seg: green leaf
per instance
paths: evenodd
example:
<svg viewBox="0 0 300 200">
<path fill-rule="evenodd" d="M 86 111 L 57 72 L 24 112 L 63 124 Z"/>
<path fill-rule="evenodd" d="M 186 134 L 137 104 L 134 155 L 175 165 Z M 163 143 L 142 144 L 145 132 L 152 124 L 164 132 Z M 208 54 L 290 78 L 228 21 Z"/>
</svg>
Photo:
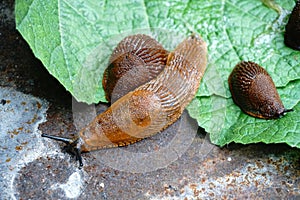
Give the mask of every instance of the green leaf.
<svg viewBox="0 0 300 200">
<path fill-rule="evenodd" d="M 145 33 L 153 36 L 168 49 L 172 50 L 181 40 L 192 32 L 199 33 L 208 43 L 209 62 L 196 97 L 187 108 L 189 112 L 210 135 L 212 142 L 222 146 L 231 142 L 248 143 L 258 142 L 273 143 L 285 142 L 292 146 L 300 147 L 299 106 L 300 94 L 300 52 L 285 47 L 283 42 L 284 28 L 296 0 L 204 0 L 168 1 L 158 0 L 116 1 L 82 0 L 76 1 L 66 0 L 45 2 L 41 0 L 16 0 L 16 20 L 17 28 L 29 44 L 37 58 L 41 60 L 50 73 L 57 78 L 76 99 L 88 103 L 94 103 L 105 100 L 101 83 L 103 72 L 107 65 L 109 57 L 113 49 L 121 39 L 128 35 L 136 33 Z M 241 60 L 251 60 L 261 65 L 267 70 L 275 82 L 286 108 L 293 108 L 296 110 L 277 120 L 266 120 L 256 119 L 244 114 L 233 102 L 228 87 L 227 79 L 234 66 Z"/>
</svg>

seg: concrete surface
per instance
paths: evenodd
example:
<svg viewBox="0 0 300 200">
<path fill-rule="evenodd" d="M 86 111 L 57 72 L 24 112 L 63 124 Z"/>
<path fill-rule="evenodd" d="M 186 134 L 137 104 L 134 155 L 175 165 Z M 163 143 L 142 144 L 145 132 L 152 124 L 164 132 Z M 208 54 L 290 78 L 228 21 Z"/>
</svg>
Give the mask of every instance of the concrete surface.
<svg viewBox="0 0 300 200">
<path fill-rule="evenodd" d="M 185 113 L 179 121 L 163 132 L 140 142 L 124 148 L 106 149 L 88 153 L 83 155 L 84 166 L 80 171 L 74 158 L 62 151 L 63 145 L 40 137 L 41 133 L 71 137 L 76 133 L 76 116 L 72 110 L 72 97 L 45 69 L 40 62 L 34 56 L 26 43 L 15 29 L 13 9 L 14 0 L 0 1 L 0 131 L 1 144 L 0 149 L 0 199 L 300 199 L 300 149 L 295 149 L 283 144 L 274 145 L 256 144 L 248 145 L 230 144 L 222 149 L 209 143 L 207 134 Z M 88 107 L 94 115 L 106 109 L 107 105 L 101 104 L 94 107 Z M 75 105 L 85 107 L 84 103 Z"/>
</svg>

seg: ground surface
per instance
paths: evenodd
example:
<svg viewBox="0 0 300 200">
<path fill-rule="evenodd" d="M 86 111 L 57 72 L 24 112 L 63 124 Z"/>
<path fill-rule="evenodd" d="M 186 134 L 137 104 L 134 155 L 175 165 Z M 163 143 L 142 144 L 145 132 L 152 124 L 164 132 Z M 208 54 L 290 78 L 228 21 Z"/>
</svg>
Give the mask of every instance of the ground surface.
<svg viewBox="0 0 300 200">
<path fill-rule="evenodd" d="M 230 144 L 222 149 L 210 144 L 207 136 L 186 113 L 180 120 L 162 133 L 125 148 L 102 150 L 84 154 L 84 166 L 80 171 L 74 158 L 61 151 L 63 145 L 40 137 L 41 133 L 70 136 L 76 132 L 75 122 L 78 118 L 78 114 L 74 114 L 74 103 L 70 94 L 45 69 L 39 60 L 35 58 L 29 47 L 15 28 L 13 8 L 14 1 L 0 1 L 0 128 L 1 132 L 0 159 L 0 199 L 109 199 L 235 199 L 254 198 L 269 199 L 300 199 L 300 150 L 291 148 L 284 144 L 272 145 L 259 144 L 247 145 Z M 96 109 L 97 113 L 102 112 L 108 105 L 101 104 L 88 109 Z"/>
</svg>

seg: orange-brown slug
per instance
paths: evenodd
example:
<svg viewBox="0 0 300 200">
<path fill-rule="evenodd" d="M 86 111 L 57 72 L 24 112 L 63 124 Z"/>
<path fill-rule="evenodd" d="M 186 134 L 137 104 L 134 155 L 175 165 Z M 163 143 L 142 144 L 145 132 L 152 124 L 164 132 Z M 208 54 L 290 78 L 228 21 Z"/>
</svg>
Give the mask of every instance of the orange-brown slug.
<svg viewBox="0 0 300 200">
<path fill-rule="evenodd" d="M 274 83 L 267 71 L 257 64 L 253 62 L 249 61 L 242 61 L 235 66 L 228 79 L 229 86 L 232 96 L 234 102 L 240 107 L 242 111 L 249 115 L 257 118 L 268 119 L 274 119 L 278 118 L 282 116 L 287 112 L 292 111 L 292 109 L 285 109 L 283 105 Z"/>
<path fill-rule="evenodd" d="M 72 147 L 82 167 L 80 152 L 86 152 L 103 148 L 123 146 L 128 145 L 155 134 L 163 130 L 176 121 L 180 116 L 184 109 L 193 98 L 196 93 L 205 70 L 207 62 L 207 50 L 206 43 L 198 35 L 191 35 L 177 46 L 173 52 L 169 53 L 166 64 L 163 70 L 157 77 L 142 85 L 120 98 L 115 102 L 105 111 L 97 116 L 91 123 L 80 131 L 76 138 L 69 139 L 43 134 L 42 136 L 65 142 L 65 143 Z"/>
</svg>

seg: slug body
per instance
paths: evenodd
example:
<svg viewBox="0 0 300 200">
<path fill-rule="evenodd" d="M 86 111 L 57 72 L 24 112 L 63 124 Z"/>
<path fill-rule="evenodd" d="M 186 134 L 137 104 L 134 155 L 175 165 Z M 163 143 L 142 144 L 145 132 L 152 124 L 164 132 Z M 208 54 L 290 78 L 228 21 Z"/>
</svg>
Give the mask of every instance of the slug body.
<svg viewBox="0 0 300 200">
<path fill-rule="evenodd" d="M 125 39 L 120 43 L 111 59 L 115 63 L 105 72 L 103 84 L 107 92 L 106 97 L 110 100 L 114 95 L 118 80 L 122 80 L 122 76 L 135 67 L 143 66 L 154 67 L 155 71 L 163 70 L 154 78 L 157 72 L 153 73 L 150 77 L 142 78 L 127 88 L 123 88 L 129 92 L 115 101 L 107 110 L 97 116 L 89 125 L 84 128 L 73 138 L 66 138 L 44 134 L 42 136 L 66 143 L 68 151 L 76 156 L 81 168 L 83 165 L 81 153 L 109 147 L 115 147 L 128 145 L 155 134 L 163 130 L 176 121 L 181 115 L 184 109 L 193 98 L 196 93 L 205 70 L 207 62 L 207 50 L 206 43 L 198 36 L 192 35 L 179 44 L 174 51 L 167 55 L 168 52 L 162 49 L 158 43 L 151 43 L 159 49 L 144 48 L 146 43 L 142 41 L 136 46 L 131 46 L 132 51 L 128 50 L 129 53 L 122 57 L 122 55 L 115 59 L 114 56 L 118 54 L 118 49 L 126 49 L 121 45 L 126 44 Z M 128 37 L 130 42 L 138 40 L 142 37 L 150 40 L 154 40 L 144 36 L 139 35 Z M 110 86 L 109 79 L 110 75 L 115 78 Z M 117 97 L 121 96 L 124 91 L 117 91 Z M 131 53 L 134 52 L 139 52 L 137 46 L 144 50 L 139 53 Z M 125 79 L 125 83 L 130 83 L 131 79 Z M 143 81 L 150 80 L 143 84 L 139 81 Z M 162 64 L 166 61 L 166 65 Z M 137 88 L 132 90 L 129 88 Z M 125 67 L 122 66 L 125 62 Z"/>
<path fill-rule="evenodd" d="M 284 37 L 284 41 L 286 45 L 287 46 L 291 48 L 296 50 L 300 50 L 300 0 L 298 0 L 291 14 L 288 22 L 286 26 L 286 31 Z"/>
<path fill-rule="evenodd" d="M 234 101 L 243 111 L 251 116 L 258 118 L 267 119 L 274 119 L 278 118 L 282 116 L 287 112 L 291 111 L 284 108 L 284 107 L 277 91 L 273 81 L 267 71 L 254 62 L 248 62 L 242 61 L 241 63 L 237 64 L 230 75 L 228 80 L 231 93 Z"/>
<path fill-rule="evenodd" d="M 86 127 L 80 131 L 79 136 L 78 147 L 83 152 L 109 147 L 125 146 L 155 134 L 164 129 L 176 121 L 180 116 L 187 105 L 193 98 L 196 93 L 205 70 L 207 61 L 207 50 L 205 42 L 198 36 L 192 35 L 179 44 L 173 52 L 169 54 L 165 68 L 157 77 L 135 89 L 119 99 L 107 110 L 99 115 Z"/>
<path fill-rule="evenodd" d="M 155 39 L 143 34 L 138 34 L 136 35 L 128 36 L 121 41 L 114 50 L 110 58 L 110 64 L 104 72 L 102 84 L 105 91 L 107 100 L 112 103 L 129 92 L 132 91 L 139 86 L 149 81 L 158 76 L 158 74 L 162 71 L 166 64 L 167 59 L 168 51 L 164 49 L 162 45 L 158 43 Z"/>
</svg>

